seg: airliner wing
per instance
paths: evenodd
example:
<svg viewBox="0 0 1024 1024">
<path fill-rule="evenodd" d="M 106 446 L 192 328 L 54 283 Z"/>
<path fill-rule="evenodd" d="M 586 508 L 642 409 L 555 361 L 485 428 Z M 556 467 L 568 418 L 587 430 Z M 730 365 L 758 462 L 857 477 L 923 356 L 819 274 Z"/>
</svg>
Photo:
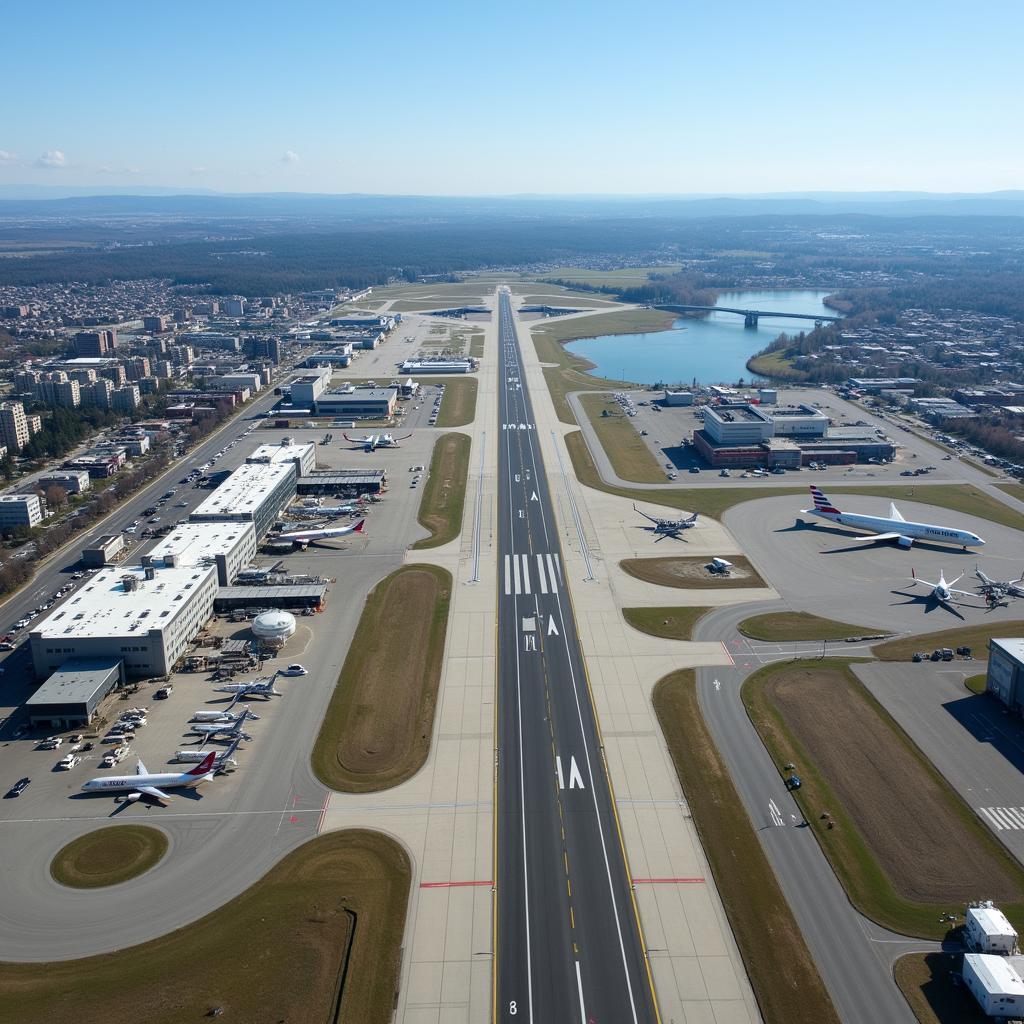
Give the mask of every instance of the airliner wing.
<svg viewBox="0 0 1024 1024">
<path fill-rule="evenodd" d="M 152 786 L 140 786 L 139 792 L 165 805 L 170 799 L 168 795 L 157 788 Z"/>
<path fill-rule="evenodd" d="M 646 519 L 657 525 L 661 523 L 661 520 L 654 518 L 638 509 L 634 503 L 633 507 L 635 511 Z"/>
<path fill-rule="evenodd" d="M 881 541 L 898 539 L 903 535 L 898 532 L 892 532 L 888 533 L 874 534 L 868 539 L 875 541 Z"/>
</svg>

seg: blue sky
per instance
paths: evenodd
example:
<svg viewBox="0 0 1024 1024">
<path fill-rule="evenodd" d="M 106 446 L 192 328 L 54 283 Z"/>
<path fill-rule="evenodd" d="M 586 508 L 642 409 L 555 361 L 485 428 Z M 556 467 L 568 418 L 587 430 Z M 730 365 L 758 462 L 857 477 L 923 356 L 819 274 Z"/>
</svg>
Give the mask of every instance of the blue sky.
<svg viewBox="0 0 1024 1024">
<path fill-rule="evenodd" d="M 641 0 L 631 3 L 523 0 L 513 4 L 453 2 L 328 3 L 215 0 L 156 3 L 39 2 L 4 5 L 4 86 L 0 93 L 0 183 L 210 188 L 231 191 L 302 191 L 442 194 L 551 193 L 688 193 L 892 189 L 979 191 L 1024 187 L 1024 66 L 1018 51 L 1024 31 L 1024 4 L 1014 0 L 981 3 L 860 0 L 856 3 Z"/>
</svg>

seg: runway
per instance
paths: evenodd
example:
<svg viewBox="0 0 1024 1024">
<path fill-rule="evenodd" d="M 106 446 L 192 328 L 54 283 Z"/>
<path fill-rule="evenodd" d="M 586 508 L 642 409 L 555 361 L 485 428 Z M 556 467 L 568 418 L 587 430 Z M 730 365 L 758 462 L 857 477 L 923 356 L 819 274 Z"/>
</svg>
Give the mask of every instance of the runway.
<svg viewBox="0 0 1024 1024">
<path fill-rule="evenodd" d="M 495 1021 L 656 1022 L 658 1017 L 603 754 L 564 573 L 564 565 L 508 294 L 500 295 L 499 481 L 498 684 Z"/>
</svg>

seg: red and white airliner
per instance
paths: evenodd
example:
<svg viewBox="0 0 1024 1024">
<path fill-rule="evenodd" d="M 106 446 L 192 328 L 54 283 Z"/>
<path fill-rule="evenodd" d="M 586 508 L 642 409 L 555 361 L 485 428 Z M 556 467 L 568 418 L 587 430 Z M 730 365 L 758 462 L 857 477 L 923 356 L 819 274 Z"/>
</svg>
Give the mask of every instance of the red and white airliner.
<svg viewBox="0 0 1024 1024">
<path fill-rule="evenodd" d="M 135 802 L 146 796 L 165 807 L 170 796 L 164 790 L 178 788 L 192 789 L 214 777 L 216 751 L 210 751 L 201 763 L 189 771 L 182 773 L 149 773 L 140 758 L 135 775 L 92 778 L 81 786 L 82 791 L 93 793 L 118 793 L 127 792 L 126 796 L 119 798 L 126 802 Z"/>
<path fill-rule="evenodd" d="M 340 537 L 355 533 L 362 534 L 365 520 L 361 518 L 357 523 L 348 526 L 338 527 L 328 527 L 277 534 L 274 539 L 289 540 L 299 547 L 304 550 L 310 543 L 315 541 Z"/>
</svg>

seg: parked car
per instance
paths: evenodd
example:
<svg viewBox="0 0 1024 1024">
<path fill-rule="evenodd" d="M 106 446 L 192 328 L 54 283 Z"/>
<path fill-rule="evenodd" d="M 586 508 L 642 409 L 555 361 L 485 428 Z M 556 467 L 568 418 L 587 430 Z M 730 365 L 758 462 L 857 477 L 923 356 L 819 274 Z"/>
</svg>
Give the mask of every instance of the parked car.
<svg viewBox="0 0 1024 1024">
<path fill-rule="evenodd" d="M 300 664 L 291 664 L 285 669 L 281 671 L 281 675 L 288 676 L 303 676 L 308 674 L 308 670 Z"/>
<path fill-rule="evenodd" d="M 5 796 L 5 798 L 15 798 L 20 796 L 23 791 L 27 788 L 31 780 L 27 777 L 23 777 L 14 784 L 8 791 Z"/>
</svg>

